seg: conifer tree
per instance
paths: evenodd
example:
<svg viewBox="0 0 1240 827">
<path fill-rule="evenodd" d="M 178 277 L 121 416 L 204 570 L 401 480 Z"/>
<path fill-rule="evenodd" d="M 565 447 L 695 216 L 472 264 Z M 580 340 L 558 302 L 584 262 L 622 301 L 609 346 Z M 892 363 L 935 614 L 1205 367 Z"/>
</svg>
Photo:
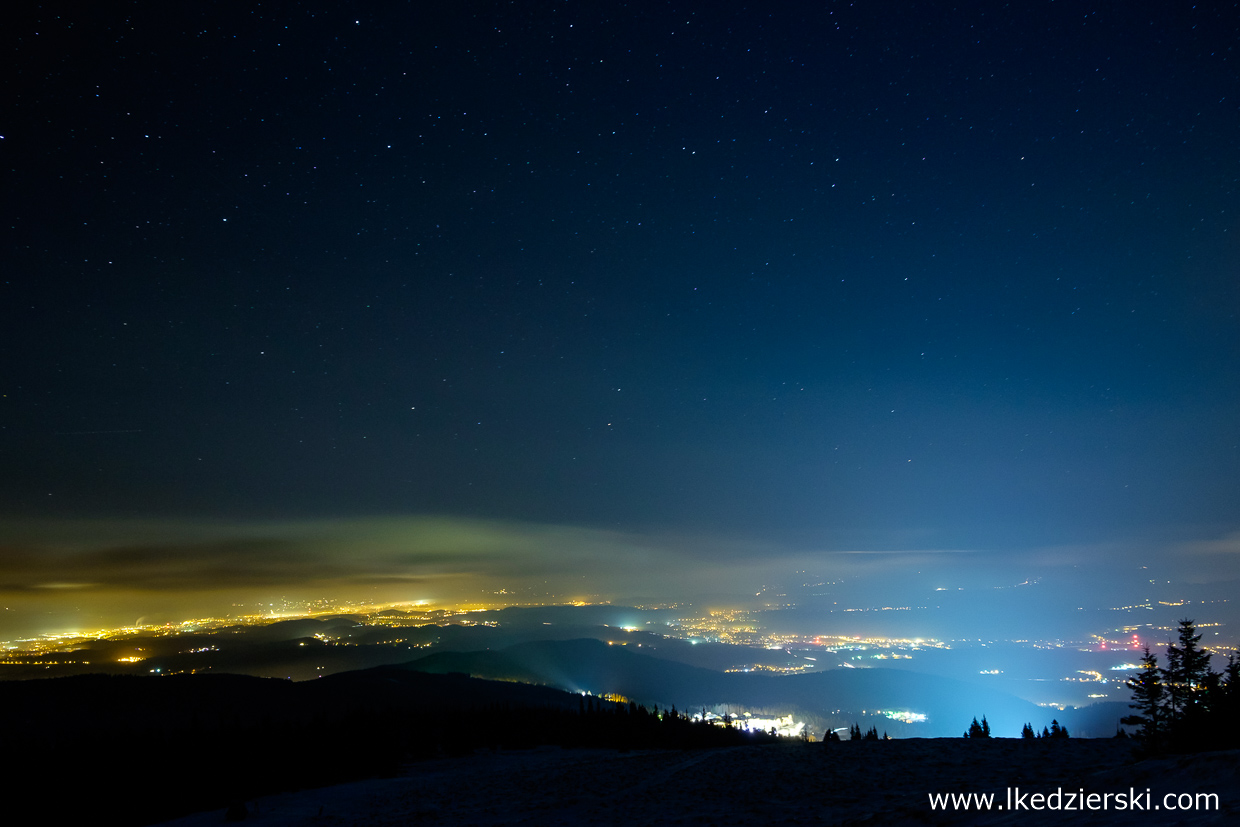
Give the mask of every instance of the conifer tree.
<svg viewBox="0 0 1240 827">
<path fill-rule="evenodd" d="M 1240 695 L 1240 653 L 1233 651 L 1228 657 L 1228 663 L 1223 674 L 1223 678 L 1222 687 L 1224 696 Z"/>
<path fill-rule="evenodd" d="M 1138 727 L 1137 736 L 1145 753 L 1155 753 L 1161 750 L 1163 737 L 1167 725 L 1166 690 L 1162 682 L 1162 671 L 1158 668 L 1156 656 L 1151 653 L 1147 644 L 1141 662 L 1141 671 L 1126 681 L 1126 685 L 1133 693 L 1131 708 L 1137 712 L 1122 719 L 1122 724 Z"/>
<path fill-rule="evenodd" d="M 990 729 L 984 715 L 981 722 L 979 722 L 975 716 L 968 730 L 965 732 L 964 737 L 969 738 L 991 738 Z"/>
<path fill-rule="evenodd" d="M 1163 674 L 1171 717 L 1174 721 L 1195 720 L 1201 712 L 1205 697 L 1204 689 L 1209 680 L 1209 667 L 1210 653 L 1199 646 L 1202 635 L 1196 632 L 1193 619 L 1180 619 L 1179 624 L 1178 645 L 1170 644 L 1167 651 L 1168 665 Z"/>
<path fill-rule="evenodd" d="M 1022 729 L 1021 735 L 1022 739 L 1035 739 L 1035 733 L 1032 727 L 1031 723 L 1026 722 Z"/>
<path fill-rule="evenodd" d="M 1218 692 L 1219 697 L 1213 707 L 1213 714 L 1217 720 L 1219 735 L 1223 743 L 1232 747 L 1240 746 L 1240 653 L 1232 652 L 1229 656 L 1227 665 L 1221 677 Z"/>
</svg>

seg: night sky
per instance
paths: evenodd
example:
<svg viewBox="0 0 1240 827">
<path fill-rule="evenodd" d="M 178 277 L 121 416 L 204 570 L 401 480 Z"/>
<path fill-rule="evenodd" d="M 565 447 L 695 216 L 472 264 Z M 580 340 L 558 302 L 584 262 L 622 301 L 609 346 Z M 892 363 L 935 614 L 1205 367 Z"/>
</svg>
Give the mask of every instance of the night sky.
<svg viewBox="0 0 1240 827">
<path fill-rule="evenodd" d="M 723 560 L 826 559 L 842 551 L 967 551 L 996 563 L 1051 548 L 1106 549 L 1110 566 L 1132 548 L 1168 561 L 1191 546 L 1230 571 L 1240 556 L 1240 11 L 1234 3 L 754 3 L 70 4 L 31 5 L 3 28 L 4 259 L 0 295 L 0 506 L 5 518 L 3 588 L 20 598 L 61 579 L 79 588 L 185 589 L 150 573 L 275 585 L 356 575 L 348 551 L 298 552 L 298 540 L 346 525 L 407 537 L 419 576 L 464 569 L 457 546 L 432 543 L 426 529 L 490 533 L 478 572 L 527 566 L 519 550 L 557 548 L 553 568 L 587 545 L 650 574 Z M 650 550 L 670 536 L 681 557 Z M 414 576 L 395 562 L 381 576 Z"/>
</svg>

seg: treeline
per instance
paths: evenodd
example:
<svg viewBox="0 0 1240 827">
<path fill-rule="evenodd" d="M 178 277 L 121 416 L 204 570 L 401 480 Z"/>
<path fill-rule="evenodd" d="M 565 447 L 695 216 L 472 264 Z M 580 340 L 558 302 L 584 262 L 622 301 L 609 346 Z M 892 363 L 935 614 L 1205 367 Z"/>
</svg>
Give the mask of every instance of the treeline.
<svg viewBox="0 0 1240 827">
<path fill-rule="evenodd" d="M 1201 638 L 1192 619 L 1182 619 L 1179 624 L 1178 641 L 1167 646 L 1167 667 L 1159 667 L 1157 656 L 1145 646 L 1140 672 L 1125 683 L 1133 692 L 1131 707 L 1136 711 L 1122 720 L 1123 724 L 1135 727 L 1141 750 L 1147 754 L 1192 752 L 1240 747 L 1240 663 L 1235 652 L 1231 653 L 1223 673 L 1210 669 L 1211 652 L 1200 645 Z"/>
<path fill-rule="evenodd" d="M 380 674 L 331 686 L 326 680 L 303 683 L 227 676 L 158 679 L 100 676 L 0 684 L 0 697 L 27 714 L 0 736 L 0 769 L 12 794 L 45 814 L 47 822 L 148 824 L 199 811 L 237 807 L 262 795 L 397 774 L 404 763 L 459 756 L 483 749 L 526 749 L 544 745 L 620 749 L 690 749 L 774 742 L 778 736 L 693 720 L 674 708 L 662 710 L 571 695 L 546 688 L 480 681 L 461 675 Z"/>
<path fill-rule="evenodd" d="M 1021 735 L 1022 739 L 1066 739 L 1070 737 L 1069 730 L 1064 726 L 1060 725 L 1057 719 L 1053 719 L 1049 729 L 1045 725 L 1040 733 L 1036 732 L 1032 724 L 1028 722 L 1023 725 Z"/>
<path fill-rule="evenodd" d="M 876 740 L 891 740 L 890 736 L 884 731 L 880 739 L 876 726 L 871 726 L 868 730 L 863 733 L 859 724 L 854 723 L 849 729 L 849 741 Z M 843 740 L 837 731 L 833 729 L 829 729 L 825 732 L 822 741 L 827 744 L 837 743 Z"/>
<path fill-rule="evenodd" d="M 488 714 L 507 723 L 497 732 L 490 732 L 485 728 L 472 732 L 466 740 L 474 749 L 483 748 L 520 749 L 543 745 L 605 748 L 622 750 L 641 749 L 697 749 L 778 742 L 781 738 L 771 732 L 745 730 L 732 725 L 731 721 L 713 723 L 700 718 L 694 719 L 672 707 L 662 710 L 631 703 L 614 703 L 591 697 L 581 697 L 577 712 L 553 708 L 515 710 L 493 709 Z"/>
<path fill-rule="evenodd" d="M 1070 734 L 1067 728 L 1060 725 L 1057 719 L 1053 719 L 1049 728 L 1044 726 L 1039 734 L 1029 721 L 1024 724 L 1021 731 L 1021 738 L 1025 740 L 1048 739 L 1060 740 L 1069 738 Z M 963 737 L 967 739 L 990 739 L 992 735 L 990 726 L 984 714 L 980 722 L 974 717 L 968 729 L 964 732 Z"/>
</svg>

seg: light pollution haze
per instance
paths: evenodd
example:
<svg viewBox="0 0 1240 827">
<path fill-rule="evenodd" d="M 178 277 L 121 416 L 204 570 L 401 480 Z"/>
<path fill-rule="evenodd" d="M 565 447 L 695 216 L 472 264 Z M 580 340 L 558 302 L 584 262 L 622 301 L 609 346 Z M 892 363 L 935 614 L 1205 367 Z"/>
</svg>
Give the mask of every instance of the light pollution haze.
<svg viewBox="0 0 1240 827">
<path fill-rule="evenodd" d="M 816 548 L 773 544 L 740 538 L 637 533 L 568 526 L 440 517 L 388 517 L 274 522 L 143 520 L 9 521 L 2 525 L 0 641 L 38 635 L 261 613 L 260 607 L 307 601 L 492 605 L 583 601 L 635 605 L 688 603 L 699 609 L 715 606 L 770 608 L 795 604 L 814 627 L 798 629 L 803 633 L 856 633 L 868 618 L 826 613 L 904 604 L 940 609 L 940 616 L 922 613 L 906 623 L 928 623 L 928 632 L 975 627 L 993 629 L 1002 617 L 1004 629 L 1029 638 L 1055 634 L 1062 614 L 1080 605 L 1094 610 L 1174 594 L 1184 584 L 1222 583 L 1240 576 L 1240 536 L 1142 546 L 1134 543 L 1001 550 L 917 548 L 907 536 L 850 548 L 834 537 Z M 1014 604 L 1007 590 L 1022 587 L 1038 598 Z"/>
</svg>

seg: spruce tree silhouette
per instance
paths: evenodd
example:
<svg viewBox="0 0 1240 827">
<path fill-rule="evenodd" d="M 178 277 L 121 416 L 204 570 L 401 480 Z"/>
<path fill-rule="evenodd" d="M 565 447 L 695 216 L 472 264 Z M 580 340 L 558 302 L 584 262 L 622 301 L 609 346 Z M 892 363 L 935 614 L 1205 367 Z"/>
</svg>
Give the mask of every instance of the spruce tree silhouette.
<svg viewBox="0 0 1240 827">
<path fill-rule="evenodd" d="M 980 724 L 976 716 L 973 720 L 969 728 L 964 734 L 964 738 L 991 738 L 989 725 L 984 715 Z"/>
<path fill-rule="evenodd" d="M 1179 624 L 1178 645 L 1170 644 L 1167 650 L 1168 667 L 1162 672 L 1167 691 L 1168 702 L 1173 720 L 1187 720 L 1195 718 L 1202 708 L 1204 696 L 1201 690 L 1208 680 L 1210 654 L 1199 647 L 1201 634 L 1196 632 L 1193 619 L 1180 619 Z"/>
<path fill-rule="evenodd" d="M 1132 702 L 1128 705 L 1137 712 L 1120 719 L 1124 725 L 1137 727 L 1136 736 L 1142 752 L 1151 755 L 1160 753 L 1164 746 L 1164 737 L 1168 723 L 1166 689 L 1162 680 L 1162 671 L 1158 666 L 1156 656 L 1151 653 L 1147 644 L 1143 650 L 1140 672 L 1126 680 L 1126 685 L 1132 692 Z"/>
<path fill-rule="evenodd" d="M 1192 619 L 1181 619 L 1177 643 L 1167 646 L 1168 666 L 1163 670 L 1157 666 L 1157 657 L 1145 647 L 1140 672 L 1125 681 L 1133 694 L 1130 706 L 1136 713 L 1122 718 L 1121 724 L 1136 727 L 1140 752 L 1154 754 L 1166 751 L 1183 753 L 1209 749 L 1232 748 L 1240 744 L 1240 708 L 1236 705 L 1240 692 L 1240 670 L 1234 653 L 1230 656 L 1226 671 L 1221 674 L 1209 669 L 1211 652 L 1199 645 L 1201 638 Z"/>
</svg>

